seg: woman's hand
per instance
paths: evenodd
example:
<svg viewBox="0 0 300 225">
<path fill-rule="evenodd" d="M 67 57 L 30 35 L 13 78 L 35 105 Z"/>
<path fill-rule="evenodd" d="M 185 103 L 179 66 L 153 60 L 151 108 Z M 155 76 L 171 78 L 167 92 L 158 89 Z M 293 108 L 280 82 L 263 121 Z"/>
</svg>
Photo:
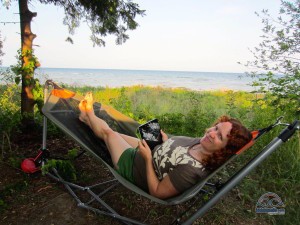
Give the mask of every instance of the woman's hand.
<svg viewBox="0 0 300 225">
<path fill-rule="evenodd" d="M 153 166 L 151 150 L 145 140 L 141 140 L 138 144 L 139 151 L 143 158 L 144 158 L 146 167 L 147 181 L 148 185 L 149 193 L 154 196 L 163 199 L 168 198 L 176 195 L 180 193 L 175 189 L 175 188 L 170 180 L 169 176 L 168 175 L 163 178 L 162 181 L 159 180 L 156 174 Z M 164 132 L 164 134 L 167 139 L 167 136 Z"/>
<path fill-rule="evenodd" d="M 139 151 L 142 156 L 146 162 L 147 159 L 148 160 L 152 160 L 152 156 L 150 147 L 148 145 L 144 139 L 140 141 L 139 140 L 138 145 Z"/>
<path fill-rule="evenodd" d="M 162 137 L 162 141 L 164 142 L 168 140 L 168 137 L 166 133 L 165 133 L 161 130 L 160 130 Z"/>
</svg>

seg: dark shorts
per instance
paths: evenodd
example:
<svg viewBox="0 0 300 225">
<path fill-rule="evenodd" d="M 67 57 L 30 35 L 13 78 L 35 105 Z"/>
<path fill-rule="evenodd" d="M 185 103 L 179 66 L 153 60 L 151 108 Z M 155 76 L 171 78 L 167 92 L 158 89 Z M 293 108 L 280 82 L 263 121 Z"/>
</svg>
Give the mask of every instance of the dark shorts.
<svg viewBox="0 0 300 225">
<path fill-rule="evenodd" d="M 129 148 L 125 150 L 120 157 L 117 164 L 118 168 L 116 171 L 123 177 L 129 181 L 134 184 L 133 169 L 134 160 L 137 149 L 133 148 Z"/>
</svg>

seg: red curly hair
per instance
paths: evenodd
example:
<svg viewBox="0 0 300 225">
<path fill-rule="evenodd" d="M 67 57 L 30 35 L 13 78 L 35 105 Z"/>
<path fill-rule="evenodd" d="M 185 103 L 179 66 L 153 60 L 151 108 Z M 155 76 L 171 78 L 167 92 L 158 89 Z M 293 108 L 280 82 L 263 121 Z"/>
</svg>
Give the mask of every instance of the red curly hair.
<svg viewBox="0 0 300 225">
<path fill-rule="evenodd" d="M 225 122 L 229 122 L 232 124 L 232 128 L 229 135 L 228 136 L 228 140 L 227 145 L 223 148 L 215 152 L 210 156 L 204 160 L 204 163 L 207 168 L 212 170 L 220 166 L 221 165 L 239 150 L 245 145 L 249 142 L 251 141 L 252 137 L 251 132 L 245 127 L 242 124 L 239 120 L 232 118 L 228 116 L 221 116 L 214 124 L 214 126 L 218 124 L 219 123 Z"/>
</svg>

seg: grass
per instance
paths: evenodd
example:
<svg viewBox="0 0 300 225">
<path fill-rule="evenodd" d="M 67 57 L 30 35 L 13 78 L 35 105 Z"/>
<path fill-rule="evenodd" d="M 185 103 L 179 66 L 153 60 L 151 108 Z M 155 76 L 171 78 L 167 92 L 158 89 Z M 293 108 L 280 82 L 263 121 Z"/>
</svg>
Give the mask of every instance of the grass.
<svg viewBox="0 0 300 225">
<path fill-rule="evenodd" d="M 284 115 L 285 117 L 284 122 L 293 122 L 296 118 L 293 112 L 283 111 L 271 106 L 260 96 L 245 92 L 221 91 L 198 92 L 179 89 L 167 89 L 158 87 L 154 88 L 141 86 L 135 86 L 126 88 L 101 88 L 84 87 L 80 88 L 66 87 L 82 94 L 88 91 L 92 91 L 96 101 L 111 105 L 123 113 L 142 123 L 153 118 L 158 118 L 163 129 L 167 133 L 176 135 L 197 136 L 201 136 L 208 127 L 221 115 L 226 114 L 239 119 L 251 130 L 262 128 L 274 123 L 279 116 Z M 227 224 L 234 223 L 239 219 L 245 218 L 245 221 L 262 217 L 270 223 L 281 224 L 297 224 L 300 219 L 299 211 L 300 187 L 299 181 L 300 179 L 300 139 L 298 132 L 289 142 L 284 144 L 274 153 L 269 157 L 237 186 L 235 193 L 237 193 L 240 200 L 240 206 L 228 203 L 219 203 L 218 209 L 215 213 L 212 209 L 206 217 L 215 224 Z M 255 213 L 255 206 L 258 199 L 266 192 L 273 192 L 279 195 L 285 204 L 286 214 L 282 216 L 259 215 Z M 277 136 L 282 128 L 276 128 L 259 140 L 257 144 L 232 163 L 221 175 L 225 177 L 231 175 L 239 168 L 246 163 L 276 136 Z M 226 222 L 229 214 L 235 212 L 236 218 L 230 222 Z M 3 99 L 6 95 L 0 96 L 0 103 L 10 102 Z M 124 202 L 130 207 L 131 202 Z M 122 201 L 126 201 L 125 197 Z M 9 109 L 12 109 L 11 104 Z"/>
</svg>

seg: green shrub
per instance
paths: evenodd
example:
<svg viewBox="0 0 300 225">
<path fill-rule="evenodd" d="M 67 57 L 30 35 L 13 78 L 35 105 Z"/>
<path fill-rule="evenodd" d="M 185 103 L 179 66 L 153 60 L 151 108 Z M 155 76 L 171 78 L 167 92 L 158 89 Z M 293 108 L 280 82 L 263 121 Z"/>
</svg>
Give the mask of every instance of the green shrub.
<svg viewBox="0 0 300 225">
<path fill-rule="evenodd" d="M 15 93 L 20 91 L 18 86 L 13 84 L 5 86 L 1 86 L 0 95 L 0 134 L 1 151 L 0 159 L 4 159 L 4 152 L 6 149 L 6 153 L 10 153 L 10 155 L 12 151 L 10 141 L 11 136 L 12 132 L 17 132 L 21 119 L 20 110 L 19 99 L 17 98 Z"/>
<path fill-rule="evenodd" d="M 54 168 L 57 169 L 62 177 L 67 180 L 74 181 L 78 180 L 77 179 L 76 170 L 73 163 L 74 160 L 78 154 L 78 150 L 76 149 L 71 149 L 73 150 L 69 150 L 67 158 L 69 158 L 64 160 L 52 159 L 48 160 L 46 164 L 42 166 L 42 174 L 44 175 L 52 171 L 50 170 Z"/>
</svg>

